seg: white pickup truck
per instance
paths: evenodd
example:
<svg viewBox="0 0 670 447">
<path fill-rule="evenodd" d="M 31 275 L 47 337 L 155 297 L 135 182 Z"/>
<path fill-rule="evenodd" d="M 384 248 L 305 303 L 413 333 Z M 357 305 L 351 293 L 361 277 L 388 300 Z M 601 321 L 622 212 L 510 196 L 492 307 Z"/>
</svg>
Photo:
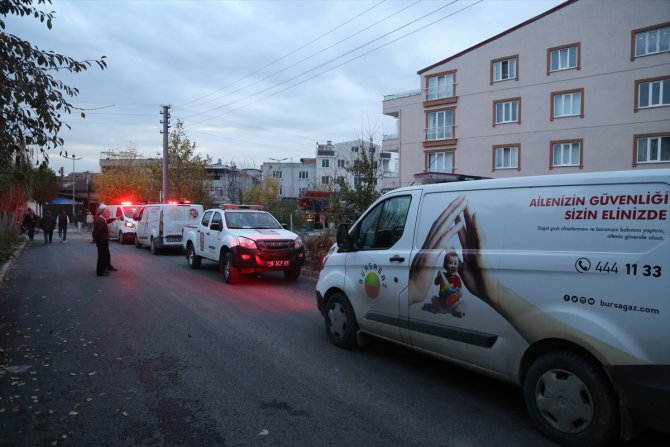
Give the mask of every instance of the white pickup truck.
<svg viewBox="0 0 670 447">
<path fill-rule="evenodd" d="M 303 243 L 300 237 L 291 231 L 285 230 L 271 214 L 254 205 L 222 205 L 220 209 L 207 209 L 198 224 L 184 226 L 183 245 L 189 267 L 195 269 L 200 267 L 202 259 L 208 259 L 218 263 L 226 282 L 230 284 L 236 283 L 242 274 L 275 271 L 283 271 L 287 280 L 296 280 L 299 276 L 305 258 Z"/>
</svg>

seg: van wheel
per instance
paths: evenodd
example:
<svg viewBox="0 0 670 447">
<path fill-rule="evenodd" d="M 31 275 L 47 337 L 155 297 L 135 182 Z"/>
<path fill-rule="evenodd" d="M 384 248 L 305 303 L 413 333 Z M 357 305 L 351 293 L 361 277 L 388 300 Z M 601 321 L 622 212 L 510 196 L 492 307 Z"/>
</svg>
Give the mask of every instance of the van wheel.
<svg viewBox="0 0 670 447">
<path fill-rule="evenodd" d="M 186 258 L 188 264 L 191 269 L 196 269 L 200 268 L 202 258 L 196 254 L 192 243 L 189 242 L 187 246 L 186 253 Z"/>
<path fill-rule="evenodd" d="M 284 275 L 287 281 L 295 281 L 299 278 L 301 271 L 300 269 L 296 270 L 290 270 L 284 271 Z"/>
<path fill-rule="evenodd" d="M 357 346 L 356 335 L 359 329 L 356 320 L 355 314 L 351 305 L 347 297 L 341 293 L 335 293 L 328 299 L 325 310 L 325 323 L 326 331 L 331 342 L 339 347 L 346 348 L 351 348 Z"/>
<path fill-rule="evenodd" d="M 225 282 L 229 284 L 234 284 L 238 282 L 240 275 L 238 271 L 232 264 L 232 253 L 228 251 L 223 254 L 220 259 L 219 265 L 224 277 Z"/>
<path fill-rule="evenodd" d="M 150 240 L 150 250 L 153 255 L 157 255 L 159 252 L 159 250 L 157 246 L 154 238 L 152 237 Z"/>
<path fill-rule="evenodd" d="M 142 245 L 139 241 L 139 239 L 136 233 L 134 240 L 135 242 L 135 247 L 137 248 L 141 248 L 142 246 Z"/>
<path fill-rule="evenodd" d="M 529 368 L 523 385 L 524 399 L 532 420 L 538 429 L 548 437 L 566 446 L 601 446 L 610 443 L 619 431 L 619 414 L 617 397 L 600 365 L 581 354 L 566 351 L 548 353 L 537 359 Z"/>
</svg>

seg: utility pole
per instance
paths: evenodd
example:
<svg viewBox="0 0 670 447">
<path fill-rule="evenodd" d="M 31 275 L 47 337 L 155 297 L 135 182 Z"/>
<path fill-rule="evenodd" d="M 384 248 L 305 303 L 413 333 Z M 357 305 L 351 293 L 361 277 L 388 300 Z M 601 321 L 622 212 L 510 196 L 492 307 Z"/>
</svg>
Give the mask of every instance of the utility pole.
<svg viewBox="0 0 670 447">
<path fill-rule="evenodd" d="M 163 115 L 163 120 L 160 121 L 163 125 L 163 129 L 161 133 L 163 134 L 163 147 L 162 176 L 162 184 L 161 203 L 167 203 L 168 197 L 168 169 L 169 165 L 168 154 L 168 139 L 169 121 L 170 117 L 169 110 L 171 106 L 162 106 L 163 109 L 160 115 Z"/>
</svg>

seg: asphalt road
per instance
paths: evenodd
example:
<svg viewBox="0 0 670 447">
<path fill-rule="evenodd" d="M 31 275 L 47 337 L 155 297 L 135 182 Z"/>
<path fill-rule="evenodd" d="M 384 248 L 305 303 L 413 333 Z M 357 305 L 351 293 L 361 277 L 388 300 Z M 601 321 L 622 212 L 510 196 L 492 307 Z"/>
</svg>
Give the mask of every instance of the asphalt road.
<svg viewBox="0 0 670 447">
<path fill-rule="evenodd" d="M 44 245 L 40 235 L 28 243 L 0 289 L 0 446 L 131 446 L 135 445 L 214 446 L 553 446 L 529 424 L 520 389 L 378 340 L 359 350 L 343 350 L 330 345 L 314 301 L 314 280 L 302 278 L 290 284 L 279 273 L 247 278 L 236 286 L 226 285 L 213 263 L 204 262 L 201 270 L 190 270 L 182 254 L 170 253 L 153 256 L 146 250 L 111 242 L 112 262 L 120 270 L 107 277 L 95 277 L 96 250 L 88 235 L 71 234 L 67 244 Z M 647 432 L 627 446 L 665 445 L 668 439 Z"/>
</svg>

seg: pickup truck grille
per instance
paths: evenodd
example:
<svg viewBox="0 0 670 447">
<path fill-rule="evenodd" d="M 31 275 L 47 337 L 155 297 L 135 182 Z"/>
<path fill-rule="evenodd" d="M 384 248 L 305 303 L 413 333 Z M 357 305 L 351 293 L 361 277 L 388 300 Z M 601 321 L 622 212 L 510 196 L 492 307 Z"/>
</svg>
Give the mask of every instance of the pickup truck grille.
<svg viewBox="0 0 670 447">
<path fill-rule="evenodd" d="M 295 248 L 294 247 L 294 240 L 271 240 L 267 241 L 263 240 L 258 240 L 256 243 L 259 250 L 264 251 L 270 252 L 275 251 L 283 251 Z"/>
</svg>

